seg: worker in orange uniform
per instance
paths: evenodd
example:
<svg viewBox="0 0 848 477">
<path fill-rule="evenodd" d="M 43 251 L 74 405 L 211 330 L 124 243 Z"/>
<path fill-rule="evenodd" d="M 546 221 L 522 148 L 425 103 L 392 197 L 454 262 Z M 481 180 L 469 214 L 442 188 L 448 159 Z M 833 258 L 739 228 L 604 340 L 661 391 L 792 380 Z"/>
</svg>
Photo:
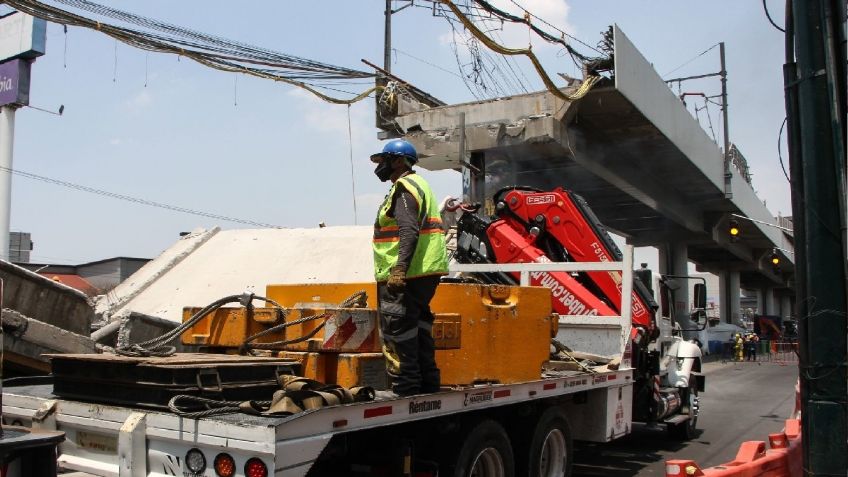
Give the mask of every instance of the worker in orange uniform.
<svg viewBox="0 0 848 477">
<path fill-rule="evenodd" d="M 447 253 L 438 205 L 427 182 L 411 168 L 418 162 L 418 155 L 411 143 L 398 139 L 387 143 L 381 152 L 371 156 L 371 161 L 378 164 L 374 172 L 382 182 L 392 181 L 392 185 L 377 214 L 373 238 L 375 274 L 378 290 L 378 306 L 388 373 L 391 379 L 391 392 L 381 393 L 380 397 L 387 398 L 439 391 L 440 373 L 435 361 L 435 346 L 432 334 L 433 317 L 429 305 L 439 283 L 440 277 L 447 274 Z"/>
</svg>

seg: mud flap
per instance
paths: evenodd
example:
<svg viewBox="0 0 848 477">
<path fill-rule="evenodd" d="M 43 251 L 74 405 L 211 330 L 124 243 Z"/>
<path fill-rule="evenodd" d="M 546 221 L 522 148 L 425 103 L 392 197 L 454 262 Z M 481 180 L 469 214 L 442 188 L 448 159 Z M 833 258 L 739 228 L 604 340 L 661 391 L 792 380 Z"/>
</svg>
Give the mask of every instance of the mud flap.
<svg viewBox="0 0 848 477">
<path fill-rule="evenodd" d="M 690 376 L 695 379 L 697 384 L 697 388 L 699 392 L 705 392 L 705 376 L 699 372 L 691 371 Z"/>
</svg>

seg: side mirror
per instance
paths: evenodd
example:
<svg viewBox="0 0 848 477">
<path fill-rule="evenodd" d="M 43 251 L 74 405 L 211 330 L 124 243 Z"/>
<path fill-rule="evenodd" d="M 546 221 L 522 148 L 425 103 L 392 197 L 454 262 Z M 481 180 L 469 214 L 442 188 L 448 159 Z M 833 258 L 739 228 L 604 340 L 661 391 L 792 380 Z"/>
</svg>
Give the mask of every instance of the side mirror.
<svg viewBox="0 0 848 477">
<path fill-rule="evenodd" d="M 707 300 L 706 289 L 706 285 L 702 283 L 698 283 L 694 285 L 694 300 L 695 308 L 702 310 L 706 308 Z"/>
</svg>

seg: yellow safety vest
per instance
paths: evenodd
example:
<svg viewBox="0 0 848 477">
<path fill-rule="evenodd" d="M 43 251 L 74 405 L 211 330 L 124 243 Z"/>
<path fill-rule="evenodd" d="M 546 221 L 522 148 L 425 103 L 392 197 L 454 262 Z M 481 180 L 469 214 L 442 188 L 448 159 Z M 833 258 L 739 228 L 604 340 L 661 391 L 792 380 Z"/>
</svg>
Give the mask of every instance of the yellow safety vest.
<svg viewBox="0 0 848 477">
<path fill-rule="evenodd" d="M 388 215 L 398 185 L 402 185 L 414 198 L 418 204 L 420 227 L 419 235 L 415 251 L 407 273 L 408 279 L 428 275 L 446 275 L 448 270 L 447 256 L 444 233 L 440 214 L 431 189 L 425 180 L 417 174 L 410 174 L 399 179 L 394 183 L 379 210 L 375 224 L 373 239 L 375 278 L 378 282 L 388 280 L 391 268 L 397 263 L 399 250 L 399 231 L 396 219 Z"/>
</svg>

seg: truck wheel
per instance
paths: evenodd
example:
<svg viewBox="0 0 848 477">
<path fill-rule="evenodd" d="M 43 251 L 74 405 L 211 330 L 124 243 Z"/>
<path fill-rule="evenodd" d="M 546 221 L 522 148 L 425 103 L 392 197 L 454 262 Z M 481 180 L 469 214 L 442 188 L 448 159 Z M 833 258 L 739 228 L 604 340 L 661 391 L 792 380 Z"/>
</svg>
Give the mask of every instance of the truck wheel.
<svg viewBox="0 0 848 477">
<path fill-rule="evenodd" d="M 476 425 L 467 435 L 458 454 L 454 471 L 454 477 L 515 477 L 513 454 L 509 439 L 502 426 L 493 420 L 483 420 Z"/>
<path fill-rule="evenodd" d="M 540 416 L 530 441 L 527 456 L 526 468 L 528 477 L 568 477 L 571 473 L 572 442 L 570 428 L 564 413 L 559 407 L 550 407 Z"/>
<path fill-rule="evenodd" d="M 699 404 L 698 389 L 696 380 L 690 376 L 688 388 L 683 393 L 681 397 L 684 407 L 682 411 L 688 411 L 690 418 L 686 421 L 680 424 L 674 425 L 669 425 L 668 430 L 673 438 L 682 441 L 689 440 L 695 437 L 697 430 L 697 421 L 699 409 Z"/>
</svg>

